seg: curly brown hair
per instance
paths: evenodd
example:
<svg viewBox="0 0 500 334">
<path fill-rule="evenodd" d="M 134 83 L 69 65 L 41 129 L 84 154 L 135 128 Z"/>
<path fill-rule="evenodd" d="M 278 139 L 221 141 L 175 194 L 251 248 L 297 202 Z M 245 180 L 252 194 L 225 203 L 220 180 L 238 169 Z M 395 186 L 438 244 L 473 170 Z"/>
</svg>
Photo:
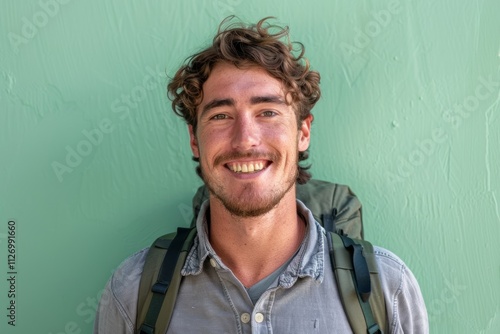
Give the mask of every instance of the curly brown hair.
<svg viewBox="0 0 500 334">
<path fill-rule="evenodd" d="M 254 65 L 264 68 L 271 76 L 281 81 L 292 98 L 291 102 L 295 109 L 299 129 L 303 120 L 311 114 L 311 110 L 320 97 L 320 76 L 318 72 L 311 70 L 308 60 L 304 58 L 305 47 L 299 42 L 290 42 L 289 35 L 289 28 L 270 24 L 268 20 L 273 17 L 266 17 L 254 25 L 246 25 L 240 22 L 228 25 L 235 17 L 231 16 L 222 21 L 211 46 L 187 58 L 184 65 L 178 70 L 168 85 L 168 94 L 172 102 L 173 111 L 178 115 L 184 118 L 187 124 L 191 125 L 196 133 L 197 121 L 197 109 L 203 98 L 203 85 L 208 78 L 216 64 L 223 62 L 231 63 L 239 68 Z M 311 176 L 307 170 L 311 165 L 303 167 L 299 163 L 297 182 L 302 184 L 307 182 Z M 308 151 L 299 152 L 299 162 L 308 159 Z M 201 176 L 199 165 L 196 172 Z"/>
</svg>

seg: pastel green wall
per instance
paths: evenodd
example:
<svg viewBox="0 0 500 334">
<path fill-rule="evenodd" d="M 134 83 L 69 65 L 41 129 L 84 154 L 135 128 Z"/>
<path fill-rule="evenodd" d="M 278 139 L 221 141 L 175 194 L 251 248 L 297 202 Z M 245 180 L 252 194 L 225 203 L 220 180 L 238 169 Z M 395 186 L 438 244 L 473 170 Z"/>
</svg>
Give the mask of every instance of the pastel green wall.
<svg viewBox="0 0 500 334">
<path fill-rule="evenodd" d="M 184 58 L 209 41 L 221 19 L 233 12 L 248 22 L 272 15 L 290 26 L 292 38 L 304 43 L 313 68 L 321 72 L 323 97 L 315 109 L 311 155 L 313 176 L 350 185 L 362 201 L 367 239 L 396 252 L 407 262 L 419 280 L 428 307 L 432 333 L 497 333 L 500 329 L 500 227 L 500 115 L 499 98 L 500 84 L 500 4 L 497 0 L 387 1 L 268 1 L 260 0 L 90 1 L 3 1 L 0 16 L 0 281 L 0 333 L 91 333 L 94 303 L 110 274 L 126 256 L 149 244 L 157 235 L 189 223 L 191 195 L 200 183 L 192 169 L 186 127 L 172 114 L 165 92 L 166 73 L 172 75 Z M 16 327 L 7 325 L 7 224 L 10 219 L 17 221 Z M 71 150 L 84 152 L 72 157 Z"/>
</svg>

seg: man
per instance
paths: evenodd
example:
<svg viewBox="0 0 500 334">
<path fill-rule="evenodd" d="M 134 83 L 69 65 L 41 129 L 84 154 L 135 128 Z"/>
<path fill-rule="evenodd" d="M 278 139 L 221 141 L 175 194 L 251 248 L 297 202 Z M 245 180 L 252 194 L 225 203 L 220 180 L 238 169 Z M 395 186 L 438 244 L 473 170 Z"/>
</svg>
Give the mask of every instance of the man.
<svg viewBox="0 0 500 334">
<path fill-rule="evenodd" d="M 199 162 L 198 172 L 210 192 L 209 200 L 203 204 L 197 219 L 197 237 L 182 270 L 183 279 L 167 333 L 351 333 L 351 328 L 342 305 L 330 261 L 324 230 L 314 219 L 311 213 L 295 196 L 296 182 L 306 183 L 310 176 L 298 162 L 306 158 L 311 135 L 312 109 L 320 96 L 319 74 L 311 70 L 303 55 L 302 45 L 295 51 L 287 40 L 288 31 L 268 24 L 265 18 L 254 26 L 234 25 L 220 30 L 210 47 L 191 57 L 178 71 L 168 86 L 174 111 L 186 120 L 190 136 L 190 145 L 195 160 Z M 386 303 L 389 333 L 428 333 L 427 314 L 417 282 L 410 271 L 399 258 L 384 249 L 375 248 Z M 104 292 L 96 318 L 95 333 L 134 333 L 138 285 L 147 250 L 143 250 L 126 260 L 111 278 Z"/>
</svg>

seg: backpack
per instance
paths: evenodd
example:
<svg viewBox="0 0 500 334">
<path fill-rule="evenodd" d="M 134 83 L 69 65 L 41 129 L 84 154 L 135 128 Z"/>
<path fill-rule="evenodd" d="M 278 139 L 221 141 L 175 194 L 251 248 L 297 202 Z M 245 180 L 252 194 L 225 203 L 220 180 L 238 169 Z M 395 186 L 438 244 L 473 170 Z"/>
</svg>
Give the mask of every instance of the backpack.
<svg viewBox="0 0 500 334">
<path fill-rule="evenodd" d="M 346 186 L 313 179 L 302 185 L 297 184 L 297 196 L 312 212 L 314 217 L 326 230 L 331 263 L 334 270 L 343 306 L 354 333 L 375 333 L 382 334 L 387 331 L 387 319 L 384 299 L 372 245 L 363 239 L 363 227 L 360 202 L 351 190 Z M 195 222 L 202 204 L 208 197 L 208 191 L 205 186 L 201 186 L 193 198 L 193 209 L 194 215 L 190 228 L 178 228 L 176 232 L 159 237 L 149 249 L 140 282 L 136 322 L 136 333 L 141 334 L 165 333 L 170 322 L 182 277 L 180 273 L 188 253 L 192 247 L 196 234 Z"/>
</svg>

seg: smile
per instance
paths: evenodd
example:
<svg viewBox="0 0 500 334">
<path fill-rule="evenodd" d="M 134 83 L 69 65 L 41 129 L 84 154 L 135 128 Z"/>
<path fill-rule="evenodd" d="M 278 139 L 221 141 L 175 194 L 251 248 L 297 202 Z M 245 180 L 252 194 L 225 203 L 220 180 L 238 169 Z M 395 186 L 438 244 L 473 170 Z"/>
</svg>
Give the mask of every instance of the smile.
<svg viewBox="0 0 500 334">
<path fill-rule="evenodd" d="M 259 161 L 250 161 L 246 162 L 235 162 L 227 163 L 226 166 L 232 171 L 238 173 L 252 173 L 257 172 L 263 170 L 266 166 L 265 162 Z"/>
</svg>

